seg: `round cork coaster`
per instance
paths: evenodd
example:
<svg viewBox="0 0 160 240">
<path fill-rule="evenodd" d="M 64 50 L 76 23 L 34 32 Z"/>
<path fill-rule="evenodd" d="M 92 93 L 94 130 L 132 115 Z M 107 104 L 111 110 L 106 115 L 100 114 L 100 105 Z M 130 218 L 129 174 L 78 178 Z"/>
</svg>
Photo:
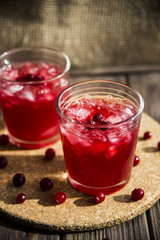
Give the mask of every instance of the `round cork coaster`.
<svg viewBox="0 0 160 240">
<path fill-rule="evenodd" d="M 46 162 L 44 156 L 45 149 L 33 150 L 25 150 L 19 149 L 10 144 L 9 146 L 0 148 L 0 156 L 6 156 L 8 159 L 8 164 L 6 168 L 0 170 L 0 212 L 13 219 L 18 222 L 37 228 L 56 231 L 80 231 L 97 229 L 118 224 L 133 218 L 145 211 L 159 199 L 160 195 L 160 151 L 157 150 L 157 142 L 160 141 L 160 125 L 154 120 L 146 114 L 143 114 L 138 142 L 136 153 L 140 158 L 140 162 L 138 166 L 133 167 L 132 176 L 129 183 L 121 190 L 111 195 L 107 195 L 105 201 L 95 205 L 92 198 L 75 190 L 67 180 L 66 176 L 64 160 L 60 141 L 53 146 L 56 150 L 56 159 Z M 54 180 L 54 187 L 51 191 L 44 192 L 39 188 L 39 181 L 44 177 L 49 177 Z M 13 186 L 12 180 L 14 173 L 22 172 L 26 177 L 26 183 L 21 187 L 17 187 Z M 144 189 L 145 195 L 142 200 L 135 202 L 131 199 L 131 191 L 137 187 Z M 55 205 L 53 198 L 54 194 L 59 191 L 64 191 L 67 196 L 67 200 L 62 205 Z M 16 195 L 21 192 L 27 195 L 27 200 L 22 204 L 16 204 Z M 153 135 L 151 139 L 143 140 L 143 133 L 148 130 L 151 131 Z M 1 121 L 1 128 L 3 128 L 2 119 Z M 2 129 L 0 133 L 5 130 Z"/>
</svg>

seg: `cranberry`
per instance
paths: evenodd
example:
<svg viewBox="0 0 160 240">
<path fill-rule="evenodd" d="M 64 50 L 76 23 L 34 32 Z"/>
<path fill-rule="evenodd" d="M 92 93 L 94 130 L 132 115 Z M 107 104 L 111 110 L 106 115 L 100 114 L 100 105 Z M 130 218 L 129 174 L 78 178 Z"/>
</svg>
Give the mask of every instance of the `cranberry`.
<svg viewBox="0 0 160 240">
<path fill-rule="evenodd" d="M 2 156 L 0 158 L 0 168 L 5 168 L 7 166 L 8 162 L 7 158 Z"/>
<path fill-rule="evenodd" d="M 160 152 L 160 142 L 158 142 L 157 147 Z"/>
<path fill-rule="evenodd" d="M 21 76 L 15 79 L 18 81 L 40 81 L 46 79 L 44 77 L 40 75 L 26 74 Z"/>
<path fill-rule="evenodd" d="M 143 190 L 139 188 L 136 188 L 132 191 L 131 195 L 133 200 L 137 201 L 143 198 L 144 195 L 144 191 Z"/>
<path fill-rule="evenodd" d="M 137 166 L 138 165 L 140 160 L 138 156 L 136 155 L 135 154 L 134 159 L 133 166 Z"/>
<path fill-rule="evenodd" d="M 93 116 L 93 121 L 97 123 L 101 122 L 102 121 L 104 117 L 103 117 L 102 113 L 95 113 Z"/>
<path fill-rule="evenodd" d="M 108 125 L 112 123 L 109 121 L 103 121 L 98 124 L 100 125 Z M 108 127 L 109 128 L 106 127 L 102 128 L 100 128 L 101 131 L 105 131 L 106 130 L 110 128 Z"/>
<path fill-rule="evenodd" d="M 50 160 L 54 158 L 55 157 L 55 153 L 56 153 L 54 149 L 52 148 L 48 148 L 45 152 L 45 158 L 46 160 Z"/>
<path fill-rule="evenodd" d="M 24 81 L 34 81 L 35 77 L 33 74 L 26 74 L 23 78 Z"/>
<path fill-rule="evenodd" d="M 66 194 L 63 192 L 60 191 L 58 192 L 54 195 L 54 200 L 56 203 L 57 204 L 61 204 L 65 202 L 66 198 Z"/>
<path fill-rule="evenodd" d="M 26 195 L 22 193 L 19 193 L 17 196 L 17 203 L 21 204 L 22 203 L 26 200 Z"/>
<path fill-rule="evenodd" d="M 93 125 L 97 124 L 95 122 L 91 120 L 88 120 L 84 123 L 88 124 Z M 90 127 L 86 127 L 87 129 L 92 130 L 94 129 L 94 125 L 92 128 L 92 126 Z"/>
<path fill-rule="evenodd" d="M 25 181 L 25 177 L 22 173 L 18 173 L 14 175 L 13 178 L 13 182 L 15 186 L 20 186 L 24 185 Z"/>
<path fill-rule="evenodd" d="M 34 80 L 41 81 L 46 79 L 41 75 L 37 75 L 37 77 L 36 75 Z"/>
<path fill-rule="evenodd" d="M 3 134 L 1 135 L 0 136 L 0 145 L 5 146 L 9 144 L 9 139 L 8 135 Z"/>
<path fill-rule="evenodd" d="M 145 140 L 151 138 L 152 137 L 152 133 L 148 131 L 144 133 L 144 138 Z"/>
<path fill-rule="evenodd" d="M 40 184 L 40 186 L 43 191 L 47 191 L 53 188 L 53 180 L 51 180 L 51 179 L 46 177 L 46 178 L 41 179 Z"/>
<path fill-rule="evenodd" d="M 103 192 L 100 192 L 96 193 L 93 197 L 94 202 L 98 204 L 99 203 L 103 202 L 105 199 L 105 194 Z"/>
</svg>

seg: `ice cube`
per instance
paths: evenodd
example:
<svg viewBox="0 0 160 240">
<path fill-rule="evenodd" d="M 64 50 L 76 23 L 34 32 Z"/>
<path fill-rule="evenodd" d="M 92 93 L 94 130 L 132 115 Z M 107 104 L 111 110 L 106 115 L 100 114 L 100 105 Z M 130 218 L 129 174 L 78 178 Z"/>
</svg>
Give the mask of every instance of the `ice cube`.
<svg viewBox="0 0 160 240">
<path fill-rule="evenodd" d="M 67 87 L 68 83 L 68 81 L 66 79 L 62 78 L 61 77 L 60 82 L 61 87 Z"/>
<path fill-rule="evenodd" d="M 126 113 L 130 116 L 134 115 L 133 114 L 131 110 L 131 109 L 126 107 Z"/>
<path fill-rule="evenodd" d="M 88 109 L 79 109 L 77 112 L 76 117 L 77 115 L 77 120 L 80 121 L 86 120 L 89 115 L 89 113 Z"/>
<path fill-rule="evenodd" d="M 56 69 L 57 68 L 53 67 L 49 69 L 48 72 L 50 75 L 55 75 L 56 71 Z"/>
<path fill-rule="evenodd" d="M 23 94 L 21 94 L 21 98 L 22 97 L 30 101 L 35 101 L 34 93 L 30 91 L 25 91 L 27 90 L 23 91 Z"/>
<path fill-rule="evenodd" d="M 114 145 L 110 146 L 109 145 L 105 152 L 105 155 L 107 159 L 109 159 L 113 157 L 117 152 L 118 151 L 116 146 Z"/>
<path fill-rule="evenodd" d="M 21 85 L 12 85 L 7 87 L 7 92 L 14 94 L 12 93 L 16 93 L 22 90 L 23 88 L 23 86 Z"/>
</svg>

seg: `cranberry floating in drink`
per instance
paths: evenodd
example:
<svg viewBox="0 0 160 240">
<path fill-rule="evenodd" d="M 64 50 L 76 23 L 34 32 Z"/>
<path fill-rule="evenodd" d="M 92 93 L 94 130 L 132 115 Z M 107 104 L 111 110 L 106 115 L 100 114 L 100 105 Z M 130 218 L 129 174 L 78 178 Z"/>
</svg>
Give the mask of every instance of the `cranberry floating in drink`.
<svg viewBox="0 0 160 240">
<path fill-rule="evenodd" d="M 54 49 L 46 48 L 33 48 L 27 47 L 25 48 L 19 48 L 3 53 L 0 57 L 0 100 L 5 126 L 8 132 L 11 142 L 16 145 L 27 149 L 40 148 L 51 144 L 59 139 L 59 134 L 57 122 L 55 103 L 58 94 L 68 86 L 68 74 L 70 66 L 70 61 L 66 55 Z"/>
<path fill-rule="evenodd" d="M 126 185 L 130 179 L 135 153 L 141 116 L 143 110 L 144 104 L 143 100 L 140 94 L 127 86 L 116 82 L 104 80 L 97 80 L 93 81 L 89 81 L 76 84 L 68 88 L 61 93 L 57 99 L 56 105 L 58 114 L 61 137 L 69 182 L 77 189 L 87 194 L 97 194 L 98 192 L 106 194 L 112 193 L 120 189 Z"/>
</svg>

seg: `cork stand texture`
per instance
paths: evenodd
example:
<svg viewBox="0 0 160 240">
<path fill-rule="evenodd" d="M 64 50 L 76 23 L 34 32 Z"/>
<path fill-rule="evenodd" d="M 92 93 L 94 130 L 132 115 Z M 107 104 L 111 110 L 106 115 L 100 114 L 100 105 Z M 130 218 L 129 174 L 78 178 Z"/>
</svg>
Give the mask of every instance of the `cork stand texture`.
<svg viewBox="0 0 160 240">
<path fill-rule="evenodd" d="M 158 123 L 146 114 L 143 114 L 136 154 L 141 158 L 140 164 L 133 168 L 131 180 L 126 187 L 115 193 L 107 196 L 103 203 L 96 205 L 90 197 L 75 190 L 67 181 L 64 160 L 60 141 L 53 146 L 56 150 L 56 157 L 53 161 L 45 162 L 44 157 L 45 149 L 35 150 L 25 150 L 19 149 L 11 145 L 0 149 L 0 155 L 5 155 L 8 159 L 8 165 L 5 169 L 1 169 L 0 180 L 0 212 L 6 216 L 20 223 L 37 228 L 58 231 L 78 231 L 98 229 L 108 226 L 112 226 L 133 218 L 142 213 L 153 205 L 160 198 L 160 191 L 159 187 L 160 181 L 160 152 L 157 151 L 156 146 L 159 135 L 160 127 Z M 48 192 L 42 192 L 39 186 L 39 181 L 44 177 L 49 177 L 54 180 L 54 188 Z M 19 188 L 13 186 L 12 179 L 13 175 L 18 172 L 23 172 L 26 177 L 26 181 L 25 185 Z M 143 199 L 137 202 L 133 201 L 130 196 L 131 192 L 136 187 L 144 188 L 145 194 Z M 55 205 L 53 199 L 53 195 L 60 190 L 65 192 L 67 196 L 66 202 L 61 205 Z M 16 204 L 16 197 L 19 192 L 24 192 L 27 196 L 27 200 L 22 204 Z M 153 132 L 153 137 L 146 141 L 142 140 L 143 133 L 149 129 Z M 1 120 L 1 132 L 3 132 L 2 125 Z"/>
</svg>

